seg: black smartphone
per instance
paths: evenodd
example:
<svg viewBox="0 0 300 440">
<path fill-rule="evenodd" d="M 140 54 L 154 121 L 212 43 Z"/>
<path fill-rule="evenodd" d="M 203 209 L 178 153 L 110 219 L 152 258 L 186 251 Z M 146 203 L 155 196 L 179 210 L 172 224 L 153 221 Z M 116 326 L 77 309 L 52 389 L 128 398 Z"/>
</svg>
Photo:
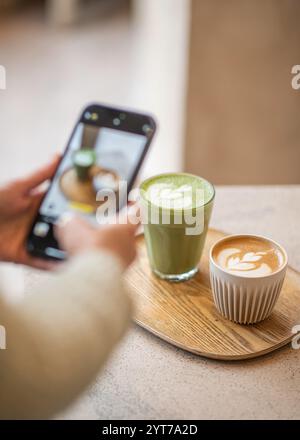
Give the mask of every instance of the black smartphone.
<svg viewBox="0 0 300 440">
<path fill-rule="evenodd" d="M 42 258 L 58 260 L 64 260 L 67 254 L 60 249 L 53 233 L 53 227 L 62 214 L 70 211 L 84 216 L 92 221 L 96 221 L 96 212 L 101 203 L 97 197 L 99 190 L 109 190 L 116 194 L 117 210 L 127 203 L 127 196 L 133 185 L 144 158 L 156 131 L 156 125 L 154 120 L 151 116 L 130 111 L 98 104 L 91 104 L 84 109 L 72 133 L 65 151 L 45 196 L 42 201 L 37 215 L 30 230 L 27 242 L 27 249 L 30 254 Z M 120 197 L 120 188 L 124 188 L 125 181 L 126 191 L 125 197 Z"/>
</svg>

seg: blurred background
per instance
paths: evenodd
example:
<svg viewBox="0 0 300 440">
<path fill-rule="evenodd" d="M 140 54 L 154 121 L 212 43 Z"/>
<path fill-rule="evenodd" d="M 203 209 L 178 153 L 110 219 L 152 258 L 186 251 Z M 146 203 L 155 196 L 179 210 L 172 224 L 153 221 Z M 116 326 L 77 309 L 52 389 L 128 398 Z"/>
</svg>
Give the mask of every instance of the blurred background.
<svg viewBox="0 0 300 440">
<path fill-rule="evenodd" d="M 294 0 L 157 0 L 0 0 L 0 64 L 6 67 L 7 89 L 0 91 L 0 181 L 6 180 L 34 168 L 65 147 L 67 139 L 79 113 L 86 103 L 97 101 L 154 113 L 159 123 L 159 130 L 142 171 L 142 177 L 163 171 L 184 170 L 199 174 L 217 184 L 289 184 L 300 183 L 300 90 L 294 90 L 291 85 L 293 65 L 300 64 L 300 1 Z"/>
</svg>

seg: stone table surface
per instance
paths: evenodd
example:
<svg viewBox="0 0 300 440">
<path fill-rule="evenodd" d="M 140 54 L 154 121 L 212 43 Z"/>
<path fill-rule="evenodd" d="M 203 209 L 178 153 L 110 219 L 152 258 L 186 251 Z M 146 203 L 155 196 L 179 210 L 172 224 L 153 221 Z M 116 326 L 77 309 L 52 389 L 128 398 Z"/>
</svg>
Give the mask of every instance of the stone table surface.
<svg viewBox="0 0 300 440">
<path fill-rule="evenodd" d="M 300 350 L 293 350 L 290 345 L 263 357 L 251 360 L 235 362 L 209 360 L 189 353 L 174 347 L 133 324 L 131 329 L 91 388 L 70 408 L 57 417 L 67 419 L 75 418 L 118 419 L 275 419 L 281 418 L 290 419 L 300 418 Z M 287 249 L 291 266 L 300 270 L 300 234 L 299 229 L 300 207 L 300 186 L 279 186 L 233 187 L 218 187 L 211 226 L 232 233 L 254 233 L 266 235 L 281 243 Z"/>
</svg>

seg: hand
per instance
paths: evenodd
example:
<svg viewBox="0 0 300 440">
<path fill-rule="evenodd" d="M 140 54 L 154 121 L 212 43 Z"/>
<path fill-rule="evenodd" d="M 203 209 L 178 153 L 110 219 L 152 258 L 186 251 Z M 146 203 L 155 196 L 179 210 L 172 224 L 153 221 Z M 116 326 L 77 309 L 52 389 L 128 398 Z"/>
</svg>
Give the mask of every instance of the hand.
<svg viewBox="0 0 300 440">
<path fill-rule="evenodd" d="M 36 215 L 39 205 L 44 194 L 39 191 L 37 187 L 52 177 L 59 162 L 59 155 L 53 161 L 27 177 L 16 180 L 8 184 L 0 189 L 0 260 L 22 264 L 42 269 L 48 269 L 52 267 L 53 263 L 30 256 L 27 252 L 25 244 L 29 229 Z"/>
<path fill-rule="evenodd" d="M 89 223 L 83 219 L 78 217 L 72 217 L 66 221 L 62 220 L 55 228 L 55 235 L 61 247 L 68 252 L 70 256 L 78 254 L 88 250 L 95 249 L 104 250 L 116 256 L 121 262 L 124 268 L 128 267 L 135 258 L 136 254 L 135 233 L 138 225 L 134 225 L 128 222 L 125 224 L 104 225 L 99 228 L 94 227 Z"/>
</svg>

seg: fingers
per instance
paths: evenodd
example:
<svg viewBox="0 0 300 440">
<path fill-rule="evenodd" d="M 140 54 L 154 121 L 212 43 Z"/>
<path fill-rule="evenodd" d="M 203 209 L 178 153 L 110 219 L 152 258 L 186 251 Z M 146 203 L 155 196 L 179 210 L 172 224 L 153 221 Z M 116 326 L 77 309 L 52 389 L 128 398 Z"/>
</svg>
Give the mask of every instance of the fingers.
<svg viewBox="0 0 300 440">
<path fill-rule="evenodd" d="M 40 191 L 35 193 L 30 196 L 29 200 L 33 209 L 38 209 L 39 205 L 41 204 L 42 200 L 44 197 L 46 192 L 44 191 Z"/>
<path fill-rule="evenodd" d="M 73 215 L 68 214 L 63 216 L 54 229 L 54 233 L 59 243 L 60 247 L 66 251 L 70 257 L 94 249 L 106 251 L 116 256 L 121 262 L 124 269 L 130 265 L 136 256 L 136 247 L 135 236 L 138 225 L 130 222 L 127 216 L 113 224 L 109 224 L 103 225 L 99 228 L 92 225 L 82 217 L 76 217 Z"/>
<path fill-rule="evenodd" d="M 65 250 L 70 254 L 71 254 L 78 248 L 87 246 L 90 240 L 93 235 L 94 229 L 85 219 L 74 215 L 70 213 L 67 213 L 63 215 L 54 228 L 54 234 L 59 243 L 60 247 Z"/>
<path fill-rule="evenodd" d="M 27 193 L 34 189 L 38 186 L 52 177 L 59 163 L 60 157 L 62 156 L 58 155 L 55 155 L 55 156 L 51 162 L 44 166 L 39 169 L 28 176 L 22 179 L 21 179 L 20 183 L 22 187 L 24 193 Z"/>
<path fill-rule="evenodd" d="M 71 230 L 75 232 L 79 232 L 84 229 L 86 230 L 88 228 L 92 228 L 92 226 L 84 219 L 79 216 L 75 216 L 73 213 L 67 212 L 60 217 L 54 228 L 55 234 L 56 232 L 59 234 L 66 229 Z"/>
<path fill-rule="evenodd" d="M 58 268 L 61 263 L 49 260 L 44 259 L 46 260 L 35 258 L 29 258 L 26 264 L 27 265 L 36 269 L 48 271 L 52 271 Z"/>
<path fill-rule="evenodd" d="M 43 198 L 45 194 L 45 192 L 40 192 L 36 194 L 35 194 L 31 197 L 28 199 L 27 197 L 26 201 L 29 203 L 28 208 L 29 208 L 28 215 L 28 222 L 31 223 L 36 215 L 39 207 Z"/>
<path fill-rule="evenodd" d="M 30 267 L 41 270 L 50 271 L 57 269 L 61 263 L 58 261 L 42 259 L 40 258 L 34 257 L 29 254 L 24 250 L 24 251 L 20 257 L 18 262 L 19 264 L 23 264 Z"/>
<path fill-rule="evenodd" d="M 73 213 L 69 212 L 66 212 L 62 215 L 61 216 L 56 224 L 56 228 L 59 229 L 63 228 L 64 227 L 72 220 L 78 220 Z"/>
<path fill-rule="evenodd" d="M 53 232 L 55 237 L 58 241 L 60 245 L 62 244 L 64 240 L 64 236 L 66 232 L 66 229 L 70 224 L 72 220 L 76 221 L 74 218 L 73 214 L 69 213 L 64 213 L 59 219 L 53 229 Z"/>
</svg>

